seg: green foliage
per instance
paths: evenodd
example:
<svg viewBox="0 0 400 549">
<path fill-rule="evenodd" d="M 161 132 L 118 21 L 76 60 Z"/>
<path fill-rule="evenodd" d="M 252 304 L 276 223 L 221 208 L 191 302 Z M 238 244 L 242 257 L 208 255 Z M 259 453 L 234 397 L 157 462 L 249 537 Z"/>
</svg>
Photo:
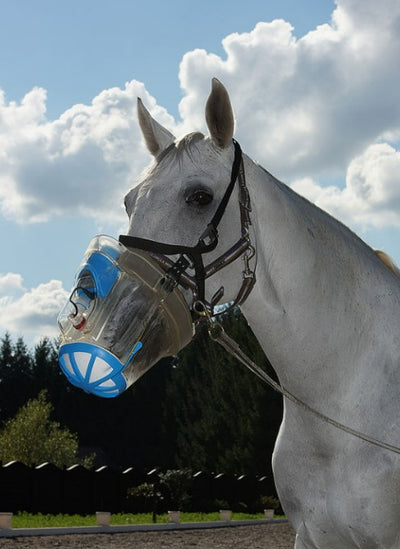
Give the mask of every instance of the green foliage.
<svg viewBox="0 0 400 549">
<path fill-rule="evenodd" d="M 164 499 L 162 492 L 158 488 L 155 483 L 143 483 L 138 486 L 134 487 L 128 489 L 127 494 L 128 498 L 134 498 L 135 502 L 140 510 L 147 512 L 153 511 L 155 513 L 159 503 Z M 155 518 L 153 517 L 153 523 Z"/>
<path fill-rule="evenodd" d="M 161 498 L 162 497 L 161 493 L 156 491 L 154 483 L 143 483 L 135 487 L 129 488 L 127 492 L 129 497 L 130 496 L 137 498 L 142 498 L 145 500 L 151 500 L 155 497 Z"/>
<path fill-rule="evenodd" d="M 263 509 L 272 509 L 276 511 L 277 510 L 281 507 L 279 499 L 275 497 L 271 496 L 261 496 L 260 499 L 260 507 Z"/>
<path fill-rule="evenodd" d="M 24 512 L 19 512 L 12 517 L 12 528 L 35 528 L 58 527 L 90 526 L 96 526 L 96 517 L 93 515 L 86 515 L 46 514 L 39 513 L 35 514 Z"/>
<path fill-rule="evenodd" d="M 220 499 L 216 499 L 213 503 L 213 508 L 217 510 L 229 510 L 230 508 L 230 504 L 225 500 Z"/>
<path fill-rule="evenodd" d="M 164 473 L 158 472 L 156 482 L 152 483 L 143 483 L 135 487 L 129 488 L 127 492 L 128 497 L 134 497 L 143 510 L 149 510 L 155 503 L 159 504 L 161 501 L 165 501 L 165 508 L 176 510 L 184 510 L 188 509 L 191 497 L 190 496 L 193 481 L 191 471 L 185 469 L 181 470 L 168 470 Z"/>
<path fill-rule="evenodd" d="M 19 410 L 14 418 L 7 420 L 0 434 L 0 460 L 4 463 L 15 460 L 30 466 L 37 465 L 44 462 L 50 462 L 59 467 L 69 466 L 77 462 L 78 439 L 77 435 L 72 433 L 67 429 L 61 427 L 59 423 L 50 420 L 52 405 L 46 399 L 46 394 L 43 390 L 36 399 L 31 400 Z"/>
<path fill-rule="evenodd" d="M 159 473 L 160 485 L 165 492 L 165 498 L 173 510 L 186 510 L 190 501 L 190 495 L 193 478 L 190 470 L 186 469 L 181 469 L 179 470 L 169 470 L 164 473 Z"/>
</svg>

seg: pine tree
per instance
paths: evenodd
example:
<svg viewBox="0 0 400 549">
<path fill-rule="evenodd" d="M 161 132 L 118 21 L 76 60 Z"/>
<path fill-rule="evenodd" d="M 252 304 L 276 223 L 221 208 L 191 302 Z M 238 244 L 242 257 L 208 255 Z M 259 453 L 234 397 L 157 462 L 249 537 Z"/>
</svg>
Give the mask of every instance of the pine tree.
<svg viewBox="0 0 400 549">
<path fill-rule="evenodd" d="M 0 423 L 14 415 L 20 406 L 24 404 L 29 397 L 33 396 L 32 389 L 32 359 L 26 346 L 20 337 L 14 345 L 9 334 L 7 334 L 1 339 L 0 354 Z"/>
<path fill-rule="evenodd" d="M 181 352 L 168 384 L 164 421 L 169 420 L 168 434 L 175 442 L 175 454 L 173 459 L 178 466 L 196 469 L 229 473 L 264 473 L 270 470 L 270 460 L 282 413 L 281 398 L 264 385 L 221 347 L 210 340 L 206 331 L 202 329 L 193 342 Z M 269 374 L 274 373 L 254 336 L 249 329 L 245 320 L 237 310 L 223 316 L 221 321 L 227 332 L 253 360 L 267 369 Z"/>
</svg>

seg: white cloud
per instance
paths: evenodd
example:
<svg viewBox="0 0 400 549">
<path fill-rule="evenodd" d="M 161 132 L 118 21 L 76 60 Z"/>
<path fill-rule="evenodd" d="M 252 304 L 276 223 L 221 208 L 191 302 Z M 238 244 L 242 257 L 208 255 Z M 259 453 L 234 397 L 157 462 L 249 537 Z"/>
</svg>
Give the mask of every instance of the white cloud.
<svg viewBox="0 0 400 549">
<path fill-rule="evenodd" d="M 393 146 L 400 135 L 400 72 L 397 67 L 400 56 L 400 3 L 395 0 L 337 0 L 331 21 L 300 38 L 295 37 L 291 23 L 281 20 L 258 23 L 251 32 L 231 34 L 223 39 L 224 57 L 199 49 L 186 53 L 182 60 L 179 77 L 184 96 L 179 105 L 182 120 L 178 125 L 146 90 L 144 85 L 134 80 L 126 84 L 125 89 L 113 88 L 102 92 L 88 105 L 75 105 L 54 122 L 46 119 L 46 92 L 38 87 L 28 93 L 21 103 L 6 103 L 4 95 L 0 95 L 0 206 L 4 215 L 19 222 L 45 221 L 56 215 L 90 216 L 104 221 L 125 222 L 122 200 L 126 190 L 134 184 L 134 178 L 149 161 L 136 120 L 136 97 L 140 94 L 154 116 L 176 134 L 199 129 L 205 131 L 204 106 L 213 75 L 219 77 L 229 89 L 237 119 L 237 136 L 245 150 L 279 178 L 290 182 L 307 176 L 313 179 L 332 173 L 348 173 L 347 189 L 343 191 L 334 187 L 323 189 L 310 182 L 308 186 L 326 208 L 348 216 L 352 213 L 367 224 L 398 223 L 398 202 L 386 200 L 395 191 L 389 164 L 394 162 L 395 153 L 383 154 L 383 149 L 370 149 L 384 140 Z M 369 167 L 374 150 L 379 157 L 379 167 L 373 180 L 362 171 L 355 158 Z M 356 184 L 357 177 L 365 182 L 359 189 Z M 367 185 L 374 189 L 366 194 Z"/>
<path fill-rule="evenodd" d="M 23 279 L 21 275 L 16 273 L 9 273 L 1 274 L 0 272 L 0 295 L 6 293 L 6 294 L 11 292 L 24 290 L 23 283 Z"/>
<path fill-rule="evenodd" d="M 0 278 L 1 287 L 5 290 L 14 283 L 13 288 L 21 289 L 19 295 L 12 296 L 9 294 L 0 298 L 0 331 L 7 331 L 15 333 L 21 333 L 25 336 L 32 337 L 36 339 L 41 336 L 54 337 L 58 334 L 56 318 L 61 308 L 69 294 L 64 290 L 60 281 L 54 280 L 41 284 L 34 288 L 24 291 L 22 283 L 22 277 L 17 274 L 12 274 L 11 276 L 7 275 Z"/>
<path fill-rule="evenodd" d="M 367 148 L 363 154 L 353 159 L 348 167 L 345 188 L 341 189 L 335 186 L 323 187 L 319 185 L 310 178 L 304 178 L 293 182 L 292 188 L 348 224 L 355 224 L 362 227 L 374 226 L 380 228 L 389 226 L 400 227 L 400 187 L 399 183 L 400 165 L 400 152 L 388 144 L 374 144 Z"/>
<path fill-rule="evenodd" d="M 141 95 L 151 111 L 164 125 L 170 125 L 173 120 L 152 98 L 141 83 L 133 81 L 126 84 L 125 89 L 114 88 L 104 91 L 94 98 L 91 105 L 77 105 L 66 111 L 57 121 L 48 121 L 45 117 L 46 92 L 38 87 L 27 94 L 19 105 L 14 102 L 6 104 L 4 94 L 0 94 L 0 204 L 4 215 L 21 223 L 46 221 L 55 215 L 70 214 L 118 220 L 121 213 L 124 193 L 133 183 L 134 178 L 148 162 L 148 154 L 143 145 L 136 120 L 136 98 Z"/>
<path fill-rule="evenodd" d="M 237 117 L 237 135 L 251 156 L 255 157 L 271 171 L 284 179 L 339 170 L 344 171 L 351 160 L 383 135 L 395 134 L 400 129 L 400 104 L 398 97 L 400 78 L 398 63 L 400 56 L 400 3 L 396 0 L 338 0 L 331 23 L 322 25 L 298 40 L 290 24 L 282 20 L 257 24 L 252 32 L 228 35 L 223 41 L 226 59 L 198 50 L 187 53 L 181 62 L 180 77 L 185 95 L 179 107 L 184 120 L 195 120 L 197 125 L 204 128 L 202 113 L 205 98 L 209 90 L 209 81 L 212 76 L 218 76 L 229 89 Z"/>
</svg>

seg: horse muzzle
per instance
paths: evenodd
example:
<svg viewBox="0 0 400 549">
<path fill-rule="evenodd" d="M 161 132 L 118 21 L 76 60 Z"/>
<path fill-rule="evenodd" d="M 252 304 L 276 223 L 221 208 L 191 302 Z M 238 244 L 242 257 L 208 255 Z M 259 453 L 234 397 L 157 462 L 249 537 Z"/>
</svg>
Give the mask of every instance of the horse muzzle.
<svg viewBox="0 0 400 549">
<path fill-rule="evenodd" d="M 61 332 L 61 343 L 59 351 L 60 366 L 69 381 L 89 393 L 108 398 L 117 396 L 123 392 L 163 357 L 175 355 L 190 342 L 194 334 L 194 326 L 189 308 L 180 290 L 168 277 L 167 273 L 144 251 L 129 249 L 111 237 L 100 235 L 92 240 L 77 271 L 73 289 L 58 318 L 58 322 Z"/>
</svg>

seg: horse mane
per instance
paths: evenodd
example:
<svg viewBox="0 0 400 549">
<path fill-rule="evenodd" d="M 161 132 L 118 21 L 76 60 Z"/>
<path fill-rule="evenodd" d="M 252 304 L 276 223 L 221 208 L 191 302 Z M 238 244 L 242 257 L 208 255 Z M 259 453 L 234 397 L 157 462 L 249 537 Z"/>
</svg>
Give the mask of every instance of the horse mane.
<svg viewBox="0 0 400 549">
<path fill-rule="evenodd" d="M 398 276 L 400 276 L 400 270 L 390 256 L 384 252 L 380 250 L 374 250 L 375 254 L 392 273 Z"/>
</svg>

